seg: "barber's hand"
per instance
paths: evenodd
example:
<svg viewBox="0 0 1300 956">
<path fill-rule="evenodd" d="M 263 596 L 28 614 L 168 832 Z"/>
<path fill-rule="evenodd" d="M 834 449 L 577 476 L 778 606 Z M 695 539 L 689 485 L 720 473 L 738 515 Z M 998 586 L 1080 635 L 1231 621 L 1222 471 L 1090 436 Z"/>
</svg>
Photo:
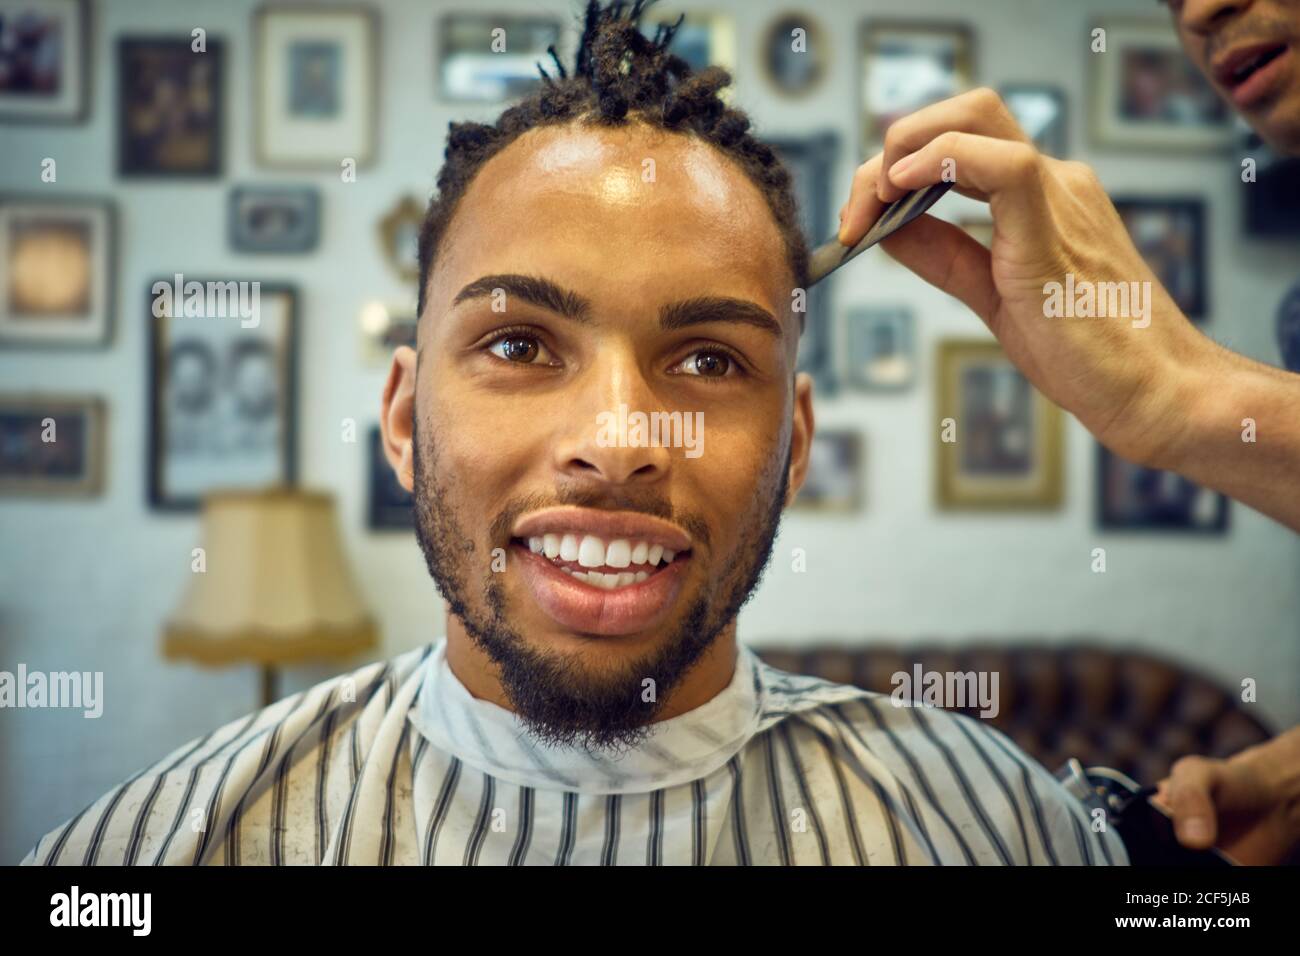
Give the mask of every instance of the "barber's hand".
<svg viewBox="0 0 1300 956">
<path fill-rule="evenodd" d="M 955 181 L 956 192 L 988 202 L 994 226 L 991 252 L 955 225 L 924 215 L 883 243 L 885 250 L 925 280 L 960 299 L 984 320 L 1015 365 L 1049 398 L 1075 415 L 1097 438 L 1122 457 L 1150 467 L 1169 467 L 1192 400 L 1200 398 L 1202 376 L 1189 376 L 1189 370 L 1213 365 L 1216 346 L 1185 318 L 1136 250 L 1117 212 L 1092 170 L 1082 163 L 1061 161 L 1039 154 L 996 93 L 983 88 L 940 102 L 894 122 L 886 133 L 884 151 L 856 170 L 850 198 L 841 211 L 840 242 L 850 246 L 861 238 L 886 205 L 909 191 L 944 181 Z M 1064 283 L 1071 272 L 1077 282 L 1150 282 L 1148 326 L 1136 312 L 1129 318 L 1046 318 L 1045 283 Z"/>
<path fill-rule="evenodd" d="M 1155 801 L 1173 814 L 1176 835 L 1182 844 L 1195 850 L 1216 846 L 1242 864 L 1271 865 L 1293 861 L 1300 848 L 1300 726 L 1271 740 L 1247 749 L 1224 761 L 1194 756 L 1182 758 L 1172 766 L 1170 776 L 1159 782 Z"/>
</svg>

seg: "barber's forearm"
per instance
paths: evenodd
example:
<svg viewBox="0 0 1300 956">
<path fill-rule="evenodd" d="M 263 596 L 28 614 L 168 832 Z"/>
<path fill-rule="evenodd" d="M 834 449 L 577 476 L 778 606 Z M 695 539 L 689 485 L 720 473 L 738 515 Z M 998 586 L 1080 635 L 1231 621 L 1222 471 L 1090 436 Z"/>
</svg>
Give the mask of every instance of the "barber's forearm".
<svg viewBox="0 0 1300 956">
<path fill-rule="evenodd" d="M 1203 486 L 1217 490 L 1300 532 L 1300 376 L 1241 356 L 1211 342 L 1204 360 L 1189 372 L 1183 391 L 1187 427 L 1178 429 L 1179 441 L 1168 450 L 1169 461 L 1153 464 L 1177 472 Z"/>
</svg>

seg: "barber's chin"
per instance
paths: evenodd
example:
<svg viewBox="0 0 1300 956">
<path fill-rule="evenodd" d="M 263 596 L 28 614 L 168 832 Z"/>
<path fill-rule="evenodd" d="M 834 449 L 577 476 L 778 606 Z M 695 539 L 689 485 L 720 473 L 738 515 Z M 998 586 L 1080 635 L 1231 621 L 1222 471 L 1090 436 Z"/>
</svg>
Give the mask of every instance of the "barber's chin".
<svg viewBox="0 0 1300 956">
<path fill-rule="evenodd" d="M 611 581 L 602 585 L 558 567 L 545 557 L 523 549 L 517 549 L 519 560 L 515 562 L 530 600 L 558 630 L 579 636 L 616 637 L 640 634 L 656 630 L 671 616 L 681 595 L 690 554 L 683 554 L 642 580 L 622 584 Z"/>
</svg>

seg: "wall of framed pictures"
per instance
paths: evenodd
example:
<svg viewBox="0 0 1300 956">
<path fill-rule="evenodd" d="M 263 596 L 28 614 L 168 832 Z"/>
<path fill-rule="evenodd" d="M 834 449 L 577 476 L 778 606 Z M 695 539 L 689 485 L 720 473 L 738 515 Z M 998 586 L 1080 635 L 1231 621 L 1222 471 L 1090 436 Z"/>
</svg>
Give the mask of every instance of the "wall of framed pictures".
<svg viewBox="0 0 1300 956">
<path fill-rule="evenodd" d="M 72 791 L 59 779 L 0 790 L 19 820 L 68 811 L 171 745 L 245 712 L 246 674 L 201 674 L 163 665 L 153 639 L 184 578 L 198 526 L 185 456 L 244 455 L 225 464 L 333 490 L 359 582 L 380 617 L 387 655 L 425 642 L 442 611 L 409 530 L 409 502 L 386 479 L 372 440 L 388 350 L 413 338 L 413 219 L 432 189 L 450 120 L 491 120 L 507 95 L 528 87 L 558 24 L 561 55 L 570 57 L 575 0 L 507 0 L 493 6 L 527 37 L 517 56 L 488 58 L 473 0 L 325 2 L 329 17 L 303 18 L 302 5 L 158 0 L 40 0 L 44 18 L 26 45 L 0 49 L 19 60 L 0 87 L 0 438 L 0 520 L 6 538 L 47 541 L 37 556 L 0 546 L 0 614 L 7 648 L 33 666 L 51 659 L 41 637 L 58 632 L 86 670 L 125 656 L 139 687 L 177 719 L 76 759 L 53 737 L 49 764 L 75 763 L 89 781 Z M 1279 649 L 1275 638 L 1300 620 L 1300 558 L 1292 536 L 1250 511 L 1107 458 L 1072 418 L 1044 421 L 1034 397 L 991 352 L 979 320 L 880 252 L 869 252 L 831 280 L 805 344 L 807 368 L 818 378 L 816 476 L 785 522 L 763 587 L 741 616 L 751 642 L 888 633 L 962 640 L 974 634 L 1063 637 L 1083 631 L 1147 641 L 1154 651 L 1203 646 L 1209 668 L 1249 652 L 1266 699 L 1271 675 L 1300 669 L 1300 649 Z M 893 115 L 972 84 L 1000 88 L 1045 151 L 1091 163 L 1123 207 L 1136 240 L 1206 332 L 1259 359 L 1277 360 L 1274 315 L 1296 277 L 1297 241 L 1243 237 L 1238 148 L 1213 105 L 1196 98 L 1171 109 L 1176 66 L 1163 39 L 1135 21 L 1132 0 L 980 0 L 977 24 L 969 0 L 823 0 L 804 4 L 757 0 L 660 1 L 657 14 L 690 13 L 680 52 L 689 60 L 726 62 L 736 78 L 732 101 L 789 154 L 812 230 L 828 233 L 858 163 Z M 150 313 L 150 284 L 175 275 L 257 281 L 294 317 L 257 335 L 194 341 Z M 936 447 L 943 406 L 981 416 L 982 449 L 965 460 L 945 460 Z M 64 457 L 33 454 L 48 408 L 67 416 L 77 440 Z M 953 194 L 934 211 L 987 240 L 987 211 Z M 1106 23 L 1130 67 L 1091 54 L 1086 38 Z M 87 592 L 125 597 L 110 621 Z M 290 690 L 324 674 L 307 668 L 289 677 Z M 1089 569 L 1097 547 L 1108 549 L 1107 574 Z M 195 57 L 195 27 L 205 30 L 206 60 Z M 791 568 L 794 547 L 806 550 L 807 573 Z M 1272 713 L 1280 721 L 1300 720 L 1295 704 Z M 18 858 L 0 833 L 0 861 Z"/>
</svg>

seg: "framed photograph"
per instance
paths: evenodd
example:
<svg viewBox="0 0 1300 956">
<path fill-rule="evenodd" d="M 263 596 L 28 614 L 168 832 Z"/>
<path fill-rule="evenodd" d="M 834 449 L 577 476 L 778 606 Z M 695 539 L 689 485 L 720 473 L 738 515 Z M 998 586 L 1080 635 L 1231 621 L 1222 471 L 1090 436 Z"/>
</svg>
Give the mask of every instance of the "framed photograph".
<svg viewBox="0 0 1300 956">
<path fill-rule="evenodd" d="M 376 425 L 370 429 L 367 445 L 368 451 L 368 527 L 372 530 L 411 530 L 415 528 L 414 497 L 402 487 L 383 453 L 380 427 Z"/>
<path fill-rule="evenodd" d="M 229 196 L 229 242 L 233 251 L 245 253 L 304 253 L 315 249 L 319 241 L 320 218 L 320 191 L 312 186 L 259 186 L 234 187 Z"/>
<path fill-rule="evenodd" d="M 397 201 L 381 219 L 379 225 L 379 238 L 386 260 L 395 273 L 408 282 L 417 282 L 419 272 L 418 247 L 419 234 L 426 209 L 414 196 L 408 194 Z"/>
<path fill-rule="evenodd" d="M 799 13 L 786 13 L 779 16 L 767 26 L 760 49 L 764 76 L 777 92 L 787 97 L 796 98 L 808 95 L 820 85 L 829 68 L 829 43 L 821 26 L 810 15 Z"/>
<path fill-rule="evenodd" d="M 414 305 L 408 307 L 375 302 L 370 302 L 360 312 L 361 348 L 363 363 L 369 367 L 382 368 L 388 366 L 396 349 L 403 345 L 415 348 L 417 344 L 417 318 Z"/>
<path fill-rule="evenodd" d="M 893 121 L 925 106 L 953 96 L 972 88 L 974 72 L 973 38 L 968 26 L 957 24 L 868 21 L 862 27 L 860 40 L 861 156 L 865 158 L 881 148 L 885 131 Z"/>
<path fill-rule="evenodd" d="M 939 343 L 936 381 L 938 433 L 936 478 L 938 505 L 946 509 L 1054 509 L 1062 504 L 1063 472 L 1063 424 L 1059 408 L 1037 392 L 992 340 L 947 340 Z"/>
<path fill-rule="evenodd" d="M 832 232 L 831 180 L 840 152 L 840 135 L 830 131 L 799 139 L 765 139 L 776 152 L 791 174 L 801 224 L 810 249 L 824 241 Z M 807 372 L 813 377 L 817 392 L 833 395 L 839 384 L 833 358 L 833 332 L 830 308 L 832 287 L 837 277 L 832 276 L 807 290 L 805 324 L 799 345 L 798 370 Z"/>
<path fill-rule="evenodd" d="M 174 275 L 151 283 L 146 295 L 150 306 L 149 367 L 149 499 L 155 509 L 196 510 L 203 495 L 213 490 L 256 489 L 295 482 L 297 294 L 293 286 L 258 282 L 204 281 Z"/>
<path fill-rule="evenodd" d="M 208 36 L 204 52 L 194 52 L 190 36 L 179 38 L 126 37 L 118 41 L 118 173 L 126 177 L 218 177 L 222 169 L 223 77 L 223 40 Z"/>
<path fill-rule="evenodd" d="M 106 418 L 104 403 L 99 398 L 74 396 L 0 395 L 0 495 L 38 495 L 95 496 L 102 490 Z"/>
<path fill-rule="evenodd" d="M 1001 87 L 1000 94 L 1020 126 L 1042 153 L 1057 158 L 1066 158 L 1067 152 L 1068 120 L 1065 91 L 1059 87 L 1029 84 L 1016 84 Z"/>
<path fill-rule="evenodd" d="M 1173 472 L 1151 469 L 1133 464 L 1113 454 L 1098 443 L 1097 518 L 1100 528 L 1115 530 L 1151 530 L 1223 534 L 1228 526 L 1228 499 L 1223 495 L 1202 487 Z"/>
<path fill-rule="evenodd" d="M 519 15 L 487 15 L 475 13 L 456 13 L 443 16 L 436 25 L 435 46 L 438 52 L 437 62 L 438 92 L 443 101 L 497 103 L 529 95 L 543 81 L 536 66 L 540 61 L 553 76 L 555 72 L 547 47 L 554 44 L 563 59 L 564 53 L 560 46 L 562 29 L 560 21 L 552 17 Z"/>
<path fill-rule="evenodd" d="M 791 510 L 819 512 L 850 512 L 860 510 L 862 502 L 861 488 L 863 467 L 861 435 L 857 432 L 843 429 L 828 429 L 814 433 L 809 452 L 809 466 L 805 482 L 791 506 Z"/>
<path fill-rule="evenodd" d="M 108 200 L 63 198 L 53 199 L 13 196 L 0 198 L 0 346 L 96 347 L 105 345 L 109 340 L 114 296 L 114 208 Z"/>
<path fill-rule="evenodd" d="M 87 113 L 89 75 L 91 70 L 89 33 L 90 25 L 86 0 L 0 0 L 0 122 L 12 123 L 19 122 L 75 123 L 83 120 Z"/>
<path fill-rule="evenodd" d="M 1176 32 L 1171 29 L 1167 18 L 1156 20 L 1103 20 L 1094 27 L 1105 31 L 1106 52 L 1090 53 L 1092 135 L 1096 145 L 1148 149 L 1226 149 L 1231 145 L 1233 132 L 1231 115 L 1226 105 L 1183 52 Z"/>
<path fill-rule="evenodd" d="M 848 379 L 855 387 L 865 390 L 897 390 L 911 385 L 915 375 L 913 316 L 910 309 L 899 307 L 860 307 L 849 310 L 844 317 Z"/>
<path fill-rule="evenodd" d="M 374 159 L 378 110 L 377 15 L 365 6 L 274 4 L 257 9 L 255 22 L 256 68 L 256 159 L 260 165 L 282 168 L 338 168 L 349 159 L 360 169 Z"/>
<path fill-rule="evenodd" d="M 1208 300 L 1205 251 L 1205 205 L 1200 198 L 1156 198 L 1120 197 L 1115 200 L 1116 207 L 1134 243 L 1148 265 L 1185 315 L 1194 320 L 1204 319 L 1208 312 Z"/>
</svg>

